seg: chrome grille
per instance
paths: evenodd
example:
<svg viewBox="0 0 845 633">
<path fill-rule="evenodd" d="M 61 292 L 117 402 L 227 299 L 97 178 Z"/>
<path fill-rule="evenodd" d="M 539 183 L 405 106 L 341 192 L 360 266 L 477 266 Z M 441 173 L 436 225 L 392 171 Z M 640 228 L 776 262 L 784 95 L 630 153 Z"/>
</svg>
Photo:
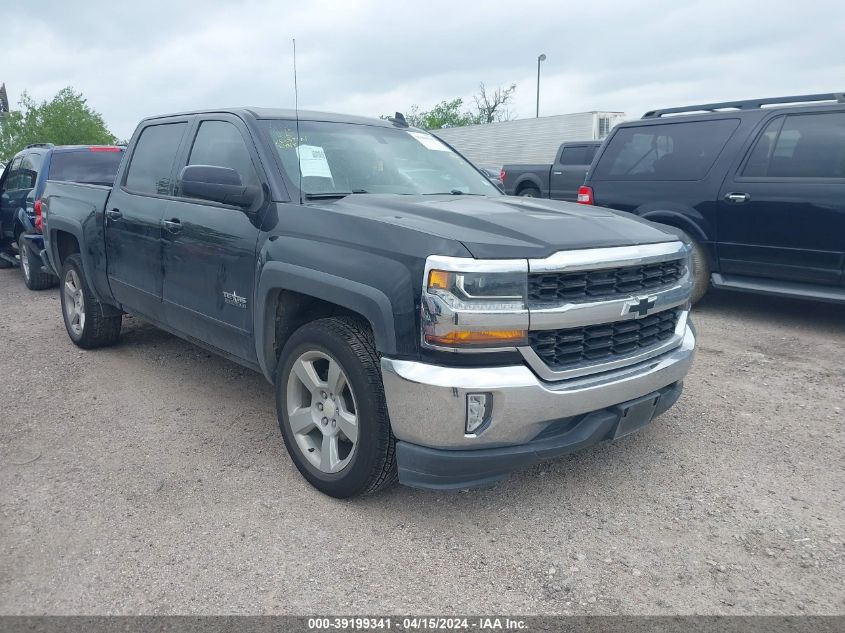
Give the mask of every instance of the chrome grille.
<svg viewBox="0 0 845 633">
<path fill-rule="evenodd" d="M 639 319 L 632 319 L 573 328 L 533 331 L 529 332 L 529 342 L 531 347 L 544 363 L 553 370 L 560 370 L 583 363 L 591 363 L 597 361 L 608 361 L 657 346 L 671 338 L 677 325 L 682 309 L 676 308 L 652 314 Z"/>
<path fill-rule="evenodd" d="M 549 272 L 529 274 L 528 285 L 528 301 L 534 305 L 597 299 L 646 292 L 675 284 L 685 275 L 686 267 L 684 258 L 669 261 L 650 263 L 634 266 L 567 272 Z"/>
</svg>

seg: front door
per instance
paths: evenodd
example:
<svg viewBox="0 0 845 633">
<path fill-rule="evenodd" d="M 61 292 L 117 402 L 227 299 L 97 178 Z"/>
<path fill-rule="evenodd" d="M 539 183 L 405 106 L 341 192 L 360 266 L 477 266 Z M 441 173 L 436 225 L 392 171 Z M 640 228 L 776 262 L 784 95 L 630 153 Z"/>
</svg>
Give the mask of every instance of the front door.
<svg viewBox="0 0 845 633">
<path fill-rule="evenodd" d="M 179 196 L 168 208 L 165 219 L 163 296 L 167 323 L 177 330 L 187 333 L 216 348 L 243 359 L 255 361 L 255 352 L 252 340 L 256 255 L 259 221 L 254 209 L 244 209 L 212 202 Z M 185 161 L 187 165 L 206 165 L 227 167 L 237 170 L 244 185 L 261 186 L 255 149 L 243 124 L 235 117 L 219 115 L 200 121 Z"/>
<path fill-rule="evenodd" d="M 161 320 L 162 282 L 162 222 L 173 195 L 173 174 L 177 152 L 189 123 L 177 122 L 164 124 L 150 125 L 142 129 L 138 138 L 122 183 L 115 183 L 115 188 L 108 200 L 105 212 L 107 265 L 109 283 L 114 296 L 126 309 L 157 320 Z"/>
<path fill-rule="evenodd" d="M 725 180 L 718 199 L 718 255 L 722 273 L 775 279 L 784 281 L 833 285 L 842 284 L 842 273 L 845 262 L 845 112 L 806 113 L 776 116 L 764 126 L 747 158 Z"/>
<path fill-rule="evenodd" d="M 579 188 L 583 185 L 587 170 L 595 152 L 595 146 L 578 145 L 578 146 L 565 146 L 552 167 L 550 178 L 550 197 L 557 200 L 576 201 Z"/>
</svg>

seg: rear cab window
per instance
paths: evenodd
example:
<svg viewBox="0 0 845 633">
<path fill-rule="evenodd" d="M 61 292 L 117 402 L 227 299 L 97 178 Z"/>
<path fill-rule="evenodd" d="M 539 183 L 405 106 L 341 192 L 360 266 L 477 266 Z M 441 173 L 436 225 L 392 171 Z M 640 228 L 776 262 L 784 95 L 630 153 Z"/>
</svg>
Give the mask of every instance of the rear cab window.
<svg viewBox="0 0 845 633">
<path fill-rule="evenodd" d="M 588 148 L 585 146 L 568 146 L 563 148 L 560 159 L 560 164 L 565 165 L 584 165 L 589 164 L 589 160 L 587 158 L 587 152 Z"/>
<path fill-rule="evenodd" d="M 124 185 L 132 193 L 159 195 L 173 195 L 172 171 L 178 149 L 187 126 L 187 122 L 152 124 L 144 128 L 136 143 L 127 172 Z"/>
<path fill-rule="evenodd" d="M 123 151 L 117 148 L 107 148 L 88 148 L 75 151 L 69 151 L 53 152 L 50 163 L 48 177 L 52 180 L 111 186 L 112 185 L 123 155 Z"/>
<path fill-rule="evenodd" d="M 592 179 L 599 181 L 693 181 L 703 179 L 739 124 L 739 119 L 732 118 L 704 121 L 676 122 L 619 128 L 614 134 L 596 166 Z"/>
</svg>

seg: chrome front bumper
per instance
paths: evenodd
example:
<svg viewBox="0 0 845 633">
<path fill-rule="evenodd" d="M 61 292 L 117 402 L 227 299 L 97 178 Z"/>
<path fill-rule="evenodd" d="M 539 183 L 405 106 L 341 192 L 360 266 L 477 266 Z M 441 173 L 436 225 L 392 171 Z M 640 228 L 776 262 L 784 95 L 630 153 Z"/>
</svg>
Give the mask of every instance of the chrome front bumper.
<svg viewBox="0 0 845 633">
<path fill-rule="evenodd" d="M 384 386 L 393 432 L 398 440 L 426 447 L 445 449 L 477 449 L 524 444 L 537 437 L 546 427 L 561 420 L 611 407 L 640 397 L 682 380 L 690 369 L 694 356 L 695 334 L 688 324 L 679 345 L 666 353 L 623 368 L 557 382 L 545 382 L 525 365 L 486 368 L 470 367 L 445 367 L 416 362 L 382 358 L 381 364 Z M 489 392 L 493 397 L 491 418 L 478 435 L 466 435 L 467 393 Z"/>
</svg>

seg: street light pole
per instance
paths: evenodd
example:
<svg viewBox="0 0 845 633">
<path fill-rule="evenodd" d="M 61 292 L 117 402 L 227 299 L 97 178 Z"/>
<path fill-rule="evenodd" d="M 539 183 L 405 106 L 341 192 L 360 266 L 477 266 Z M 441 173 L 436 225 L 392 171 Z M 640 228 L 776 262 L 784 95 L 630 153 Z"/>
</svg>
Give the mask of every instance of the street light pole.
<svg viewBox="0 0 845 633">
<path fill-rule="evenodd" d="M 537 59 L 537 84 L 536 105 L 536 109 L 535 118 L 539 118 L 539 105 L 540 83 L 540 68 L 541 62 L 546 60 L 546 54 L 540 54 Z"/>
</svg>

